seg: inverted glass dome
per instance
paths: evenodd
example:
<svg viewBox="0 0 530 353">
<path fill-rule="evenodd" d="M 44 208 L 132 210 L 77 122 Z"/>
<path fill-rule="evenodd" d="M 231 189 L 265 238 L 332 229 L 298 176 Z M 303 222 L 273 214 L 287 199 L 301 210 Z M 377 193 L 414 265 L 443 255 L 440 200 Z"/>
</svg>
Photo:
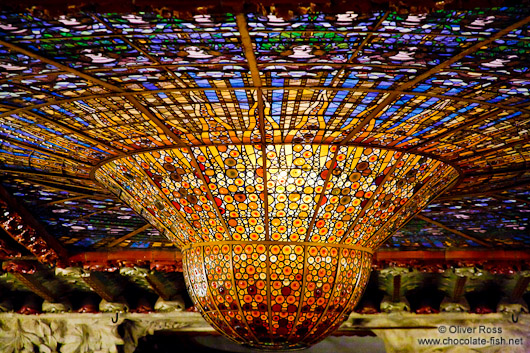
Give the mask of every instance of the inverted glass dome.
<svg viewBox="0 0 530 353">
<path fill-rule="evenodd" d="M 203 316 L 221 333 L 237 342 L 266 349 L 291 349 L 305 347 L 322 339 L 337 328 L 354 308 L 368 280 L 373 251 L 408 219 L 454 182 L 458 176 L 457 170 L 448 164 L 429 157 L 392 150 L 368 147 L 301 144 L 279 144 L 275 145 L 226 145 L 163 149 L 140 153 L 110 161 L 96 170 L 95 177 L 180 246 L 184 256 L 184 273 L 191 297 Z"/>
<path fill-rule="evenodd" d="M 3 172 L 90 190 L 110 189 L 183 250 L 189 290 L 197 307 L 216 329 L 238 342 L 269 349 L 299 348 L 315 342 L 331 332 L 354 306 L 367 280 L 373 251 L 436 196 L 493 191 L 529 182 L 530 81 L 529 8 L 524 6 L 474 10 L 443 10 L 420 14 L 387 10 L 359 13 L 347 10 L 294 7 L 284 19 L 274 6 L 259 5 L 256 11 L 211 12 L 206 7 L 188 13 L 161 7 L 149 12 L 87 12 L 71 9 L 57 15 L 33 6 L 23 13 L 0 12 L 0 164 Z"/>
</svg>

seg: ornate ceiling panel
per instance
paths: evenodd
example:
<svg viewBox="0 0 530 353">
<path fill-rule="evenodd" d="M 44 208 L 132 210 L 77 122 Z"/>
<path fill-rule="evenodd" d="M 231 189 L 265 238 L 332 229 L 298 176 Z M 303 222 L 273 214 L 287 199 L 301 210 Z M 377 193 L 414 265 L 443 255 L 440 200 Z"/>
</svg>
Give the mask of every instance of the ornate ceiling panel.
<svg viewBox="0 0 530 353">
<path fill-rule="evenodd" d="M 385 166 L 409 159 L 434 160 L 454 167 L 460 175 L 457 184 L 421 212 L 408 206 L 402 220 L 413 218 L 388 241 L 376 256 L 375 266 L 379 268 L 379 290 L 397 299 L 406 296 L 413 301 L 412 311 L 423 312 L 421 292 L 450 297 L 456 302 L 465 293 L 474 313 L 482 310 L 479 291 L 521 299 L 529 283 L 522 258 L 529 248 L 530 122 L 530 9 L 526 6 L 468 10 L 443 10 L 420 13 L 393 12 L 374 5 L 365 14 L 329 9 L 321 12 L 314 3 L 300 15 L 266 7 L 238 14 L 203 10 L 196 15 L 166 11 L 122 12 L 73 10 L 57 16 L 37 8 L 21 13 L 0 11 L 0 169 L 2 185 L 23 207 L 1 199 L 3 228 L 11 228 L 0 238 L 0 258 L 23 258 L 4 263 L 0 286 L 29 297 L 28 290 L 47 300 L 54 300 L 62 293 L 93 291 L 106 300 L 125 300 L 140 310 L 152 310 L 153 293 L 165 299 L 171 286 L 171 276 L 156 271 L 181 271 L 180 253 L 158 250 L 175 246 L 148 223 L 164 213 L 173 213 L 159 229 L 181 224 L 188 239 L 245 239 L 333 241 L 360 231 L 381 240 L 394 231 L 401 219 L 388 222 L 382 232 L 369 233 L 380 222 L 370 209 L 400 204 L 400 189 L 412 192 L 416 181 L 442 171 L 438 164 L 425 172 L 420 168 L 408 174 Z M 37 236 L 39 246 L 51 246 L 46 231 L 74 256 L 67 258 L 58 250 L 61 266 L 85 266 L 64 270 L 65 277 L 33 262 L 48 256 L 25 238 Z M 139 195 L 153 201 L 145 209 L 127 206 L 109 193 L 94 178 L 107 184 L 114 177 L 129 194 L 118 191 L 127 203 Z M 36 223 L 20 234 L 26 209 L 45 229 L 44 233 Z M 161 191 L 179 201 L 167 206 L 149 194 Z M 293 189 L 288 195 L 278 185 L 290 177 Z M 398 250 L 420 250 L 414 258 L 405 258 Z M 363 174 L 365 158 L 378 174 Z M 494 249 L 512 250 L 515 259 L 507 259 Z M 421 272 L 444 272 L 443 276 L 410 271 L 405 267 L 414 266 Z M 479 281 L 478 267 L 492 272 Z M 141 184 L 135 184 L 133 173 L 146 176 Z M 427 310 L 442 310 L 442 304 L 432 302 Z M 371 198 L 373 190 L 386 192 L 380 199 Z M 420 193 L 413 201 L 425 204 L 427 197 Z M 373 245 L 369 236 L 353 241 Z M 364 150 L 366 157 L 343 158 Z M 357 310 L 377 310 L 363 302 Z M 503 307 L 497 302 L 488 306 L 489 311 Z M 396 179 L 408 180 L 405 186 L 393 184 Z M 321 205 L 328 185 L 330 196 Z M 141 289 L 138 298 L 127 293 Z M 74 303 L 81 311 L 90 305 Z M 13 245 L 16 239 L 27 249 Z M 212 264 L 224 269 L 223 261 Z M 497 273 L 515 275 L 507 279 Z"/>
<path fill-rule="evenodd" d="M 0 15 L 1 153 L 2 167 L 88 179 L 90 169 L 101 161 L 134 151 L 171 146 L 235 143 L 308 143 L 374 145 L 430 154 L 461 167 L 464 175 L 456 189 L 458 193 L 482 190 L 486 184 L 499 188 L 526 181 L 530 178 L 524 171 L 528 162 L 528 9 L 521 7 L 504 7 L 489 10 L 439 11 L 427 14 L 405 15 L 385 11 L 361 15 L 350 12 L 342 14 L 311 13 L 286 20 L 274 15 L 199 15 L 183 19 L 151 13 L 121 14 L 84 12 L 54 17 L 36 13 L 17 14 L 4 12 Z"/>
<path fill-rule="evenodd" d="M 202 145 L 303 143 L 377 146 L 430 155 L 461 168 L 463 175 L 450 195 L 503 190 L 529 182 L 529 119 L 528 67 L 529 15 L 527 7 L 506 7 L 487 10 L 448 10 L 406 15 L 385 11 L 362 14 L 309 13 L 285 19 L 273 14 L 204 14 L 179 18 L 148 12 L 129 14 L 82 12 L 53 17 L 39 12 L 0 13 L 0 159 L 2 171 L 13 177 L 4 184 L 20 197 L 30 197 L 30 207 L 61 241 L 77 248 L 166 246 L 166 242 L 152 229 L 140 230 L 144 222 L 90 181 L 90 173 L 96 165 L 113 158 L 150 149 Z M 514 247 L 529 243 L 525 236 L 524 201 L 516 211 L 508 210 L 509 204 L 488 197 L 485 209 L 476 210 L 484 198 L 446 201 L 431 206 L 421 214 L 479 240 Z M 471 239 L 450 240 L 454 233 L 419 219 L 397 234 L 393 247 L 482 246 Z M 507 214 L 506 219 L 521 225 L 508 227 L 510 235 L 498 235 L 491 229 L 510 223 L 494 216 L 490 206 Z M 459 201 L 469 214 L 464 219 L 450 210 Z M 418 240 L 408 235 L 420 226 L 429 233 L 432 241 L 423 240 L 421 231 L 415 231 Z M 483 234 L 496 234 L 491 240 Z"/>
</svg>

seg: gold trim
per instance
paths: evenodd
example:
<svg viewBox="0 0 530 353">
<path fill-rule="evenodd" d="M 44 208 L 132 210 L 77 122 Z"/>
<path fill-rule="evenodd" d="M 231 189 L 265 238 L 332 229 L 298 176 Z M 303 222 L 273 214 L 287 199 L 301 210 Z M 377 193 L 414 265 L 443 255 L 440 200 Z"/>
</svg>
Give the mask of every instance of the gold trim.
<svg viewBox="0 0 530 353">
<path fill-rule="evenodd" d="M 217 246 L 228 245 L 281 245 L 316 246 L 323 247 L 321 246 L 341 248 L 353 249 L 361 251 L 366 252 L 372 255 L 374 254 L 374 249 L 369 248 L 357 245 L 341 244 L 328 243 L 306 242 L 278 241 L 261 241 L 215 241 L 207 242 L 193 243 L 186 245 L 181 248 L 181 251 L 184 255 L 184 252 L 193 248 L 201 247 L 206 246 L 212 246 L 219 245 Z"/>
<path fill-rule="evenodd" d="M 113 161 L 128 157 L 128 156 L 139 155 L 156 151 L 178 149 L 185 149 L 189 147 L 197 148 L 198 147 L 217 147 L 221 145 L 226 146 L 243 146 L 247 145 L 256 146 L 260 146 L 262 142 L 254 143 L 247 143 L 210 144 L 203 144 L 188 146 L 171 145 L 140 150 L 130 151 L 126 155 L 114 156 L 104 160 L 93 166 L 89 174 L 90 179 L 91 179 L 97 182 L 93 176 L 101 167 Z M 357 143 L 340 144 L 334 143 L 315 143 L 303 144 L 306 145 L 316 145 L 337 146 L 337 148 L 344 147 L 367 148 L 400 152 L 414 155 L 423 156 L 441 162 L 450 166 L 456 170 L 459 175 L 463 175 L 462 169 L 458 166 L 457 161 L 452 161 L 436 155 L 419 151 L 410 152 L 402 148 L 398 148 L 394 146 L 386 146 Z M 272 143 L 269 145 L 280 146 L 295 145 L 298 143 L 288 143 L 282 142 L 280 143 Z M 499 148 L 508 148 L 512 144 L 508 144 Z M 524 141 L 517 141 L 517 143 L 524 143 Z"/>
</svg>

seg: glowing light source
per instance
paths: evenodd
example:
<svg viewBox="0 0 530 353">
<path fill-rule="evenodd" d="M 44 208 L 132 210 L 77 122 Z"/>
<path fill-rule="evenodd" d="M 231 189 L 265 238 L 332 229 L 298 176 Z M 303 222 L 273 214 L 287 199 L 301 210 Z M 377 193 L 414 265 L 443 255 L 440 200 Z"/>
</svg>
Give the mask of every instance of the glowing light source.
<svg viewBox="0 0 530 353">
<path fill-rule="evenodd" d="M 183 18 L 172 17 L 166 9 L 133 14 L 76 12 L 56 18 L 30 10 L 25 13 L 0 12 L 1 140 L 0 165 L 5 172 L 20 172 L 91 189 L 95 186 L 85 179 L 92 173 L 184 250 L 190 289 L 199 309 L 218 329 L 235 340 L 267 348 L 291 348 L 316 342 L 340 322 L 356 302 L 369 268 L 370 253 L 411 216 L 454 181 L 458 173 L 440 160 L 453 162 L 463 174 L 456 193 L 467 194 L 519 185 L 530 177 L 523 173 L 530 155 L 527 145 L 529 88 L 528 7 L 522 6 L 465 11 L 443 10 L 411 15 L 383 10 L 367 14 L 310 12 L 288 19 L 266 14 L 261 13 L 200 15 Z M 57 222 L 79 224 L 68 237 L 77 246 L 91 246 L 95 241 L 89 231 L 95 224 L 71 210 Z M 335 255 L 323 266 L 321 250 Z M 119 230 L 107 234 L 118 237 Z"/>
<path fill-rule="evenodd" d="M 95 177 L 119 196 L 183 249 L 185 277 L 191 297 L 206 320 L 221 333 L 237 342 L 268 349 L 287 349 L 308 346 L 325 337 L 340 325 L 355 306 L 368 280 L 373 251 L 407 220 L 456 179 L 459 174 L 452 166 L 429 157 L 386 149 L 350 146 L 278 144 L 274 145 L 223 145 L 165 149 L 139 153 L 105 163 L 95 173 Z"/>
</svg>

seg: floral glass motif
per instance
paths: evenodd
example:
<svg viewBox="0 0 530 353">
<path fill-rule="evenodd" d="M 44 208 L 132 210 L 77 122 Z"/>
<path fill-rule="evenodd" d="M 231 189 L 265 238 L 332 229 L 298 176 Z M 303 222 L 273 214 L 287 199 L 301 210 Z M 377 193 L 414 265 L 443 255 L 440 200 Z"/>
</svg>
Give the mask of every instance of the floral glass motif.
<svg viewBox="0 0 530 353">
<path fill-rule="evenodd" d="M 263 348 L 282 349 L 308 346 L 322 339 L 339 326 L 358 301 L 368 277 L 373 251 L 432 198 L 447 188 L 459 175 L 452 166 L 428 157 L 391 150 L 366 147 L 301 144 L 251 145 L 241 144 L 162 149 L 115 159 L 102 165 L 95 173 L 96 179 L 111 189 L 119 189 L 119 196 L 140 214 L 145 215 L 165 235 L 177 243 L 184 255 L 184 271 L 192 299 L 205 318 L 219 331 L 237 342 Z"/>
<path fill-rule="evenodd" d="M 355 304 L 367 276 L 373 250 L 462 175 L 452 192 L 456 194 L 501 189 L 530 181 L 527 162 L 530 158 L 529 125 L 529 7 L 505 7 L 466 11 L 442 10 L 424 14 L 377 13 L 311 13 L 286 20 L 271 14 L 205 14 L 186 19 L 146 12 L 124 14 L 83 12 L 51 17 L 43 13 L 0 12 L 0 167 L 7 173 L 29 174 L 33 180 L 96 188 L 94 177 L 185 251 L 189 287 L 196 303 L 209 322 L 235 340 L 273 348 L 297 347 L 318 341 L 339 324 Z M 516 229 L 517 242 L 499 238 L 498 243 L 527 244 L 523 229 Z M 98 246 L 101 239 L 95 236 L 79 246 Z M 501 218 L 476 233 L 505 224 Z M 339 256 L 323 263 L 324 253 Z M 266 287 L 258 288 L 257 281 L 265 281 Z M 145 246 L 140 238 L 135 246 Z"/>
</svg>

